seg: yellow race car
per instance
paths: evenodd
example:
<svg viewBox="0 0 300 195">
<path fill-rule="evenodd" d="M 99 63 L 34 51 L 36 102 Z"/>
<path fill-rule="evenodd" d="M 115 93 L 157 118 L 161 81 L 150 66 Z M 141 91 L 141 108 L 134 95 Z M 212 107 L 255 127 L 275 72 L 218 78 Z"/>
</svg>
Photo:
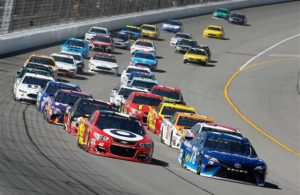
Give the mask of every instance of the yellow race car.
<svg viewBox="0 0 300 195">
<path fill-rule="evenodd" d="M 208 56 L 207 52 L 203 49 L 197 48 L 192 48 L 188 50 L 183 57 L 183 60 L 184 64 L 191 62 L 194 62 L 199 63 L 203 65 L 206 65 L 208 61 Z"/>
<path fill-rule="evenodd" d="M 147 119 L 147 123 L 148 129 L 149 130 L 158 135 L 160 134 L 161 126 L 163 119 L 172 117 L 174 113 L 178 112 L 193 113 L 195 114 L 196 112 L 195 108 L 180 104 L 176 104 L 172 103 L 161 102 L 159 106 L 155 109 L 156 108 L 150 108 Z"/>
<path fill-rule="evenodd" d="M 148 38 L 158 39 L 159 37 L 159 33 L 158 29 L 156 25 L 144 24 L 140 27 L 141 32 L 143 37 L 150 37 Z"/>
<path fill-rule="evenodd" d="M 216 38 L 223 39 L 225 35 L 225 33 L 222 27 L 220 26 L 219 26 L 210 25 L 204 29 L 203 33 L 203 37 L 207 37 Z"/>
<path fill-rule="evenodd" d="M 52 69 L 56 76 L 58 75 L 58 68 L 56 64 L 54 59 L 51 57 L 47 55 L 37 54 L 33 54 L 29 56 L 26 60 L 24 64 L 24 66 L 25 68 L 28 63 L 32 63 L 41 65 L 46 66 Z"/>
</svg>

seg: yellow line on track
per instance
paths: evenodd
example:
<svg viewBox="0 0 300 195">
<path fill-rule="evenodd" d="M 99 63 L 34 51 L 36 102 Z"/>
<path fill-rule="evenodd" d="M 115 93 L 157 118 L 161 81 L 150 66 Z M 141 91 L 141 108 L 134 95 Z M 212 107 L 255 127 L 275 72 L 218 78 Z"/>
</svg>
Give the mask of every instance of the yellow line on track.
<svg viewBox="0 0 300 195">
<path fill-rule="evenodd" d="M 257 125 L 250 119 L 244 114 L 242 113 L 238 107 L 234 104 L 232 100 L 228 94 L 228 90 L 231 84 L 236 77 L 244 71 L 250 68 L 260 65 L 269 64 L 280 61 L 287 60 L 289 59 L 290 60 L 294 58 L 284 58 L 286 59 L 281 59 L 266 61 L 249 65 L 243 69 L 240 70 L 240 69 L 235 72 L 227 81 L 224 88 L 224 95 L 226 99 L 235 112 L 245 121 L 250 125 L 256 130 L 263 135 L 281 147 L 290 152 L 300 157 L 300 152 L 297 151 L 289 147 L 289 146 L 282 142 L 277 139 L 268 133 Z"/>
</svg>

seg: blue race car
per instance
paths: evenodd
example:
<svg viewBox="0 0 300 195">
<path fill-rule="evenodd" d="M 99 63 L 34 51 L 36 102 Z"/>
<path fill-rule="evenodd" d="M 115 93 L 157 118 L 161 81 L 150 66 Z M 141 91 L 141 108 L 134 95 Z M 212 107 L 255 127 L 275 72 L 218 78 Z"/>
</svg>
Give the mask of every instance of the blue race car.
<svg viewBox="0 0 300 195">
<path fill-rule="evenodd" d="M 164 23 L 163 24 L 161 30 L 165 32 L 175 33 L 180 32 L 184 31 L 183 30 L 181 21 L 177 20 L 169 20 Z"/>
<path fill-rule="evenodd" d="M 67 89 L 75 91 L 81 91 L 80 87 L 76 85 L 66 83 L 54 81 L 49 81 L 46 86 L 43 90 L 44 91 L 39 92 L 37 99 L 36 106 L 38 111 L 43 112 L 44 112 L 45 106 L 45 102 L 46 102 L 48 97 L 53 97 L 57 90 L 62 89 Z"/>
<path fill-rule="evenodd" d="M 146 67 L 153 71 L 157 69 L 157 65 L 158 61 L 154 53 L 152 52 L 148 52 L 137 50 L 134 54 L 131 59 L 131 65 L 141 67 Z"/>
<path fill-rule="evenodd" d="M 259 186 L 264 186 L 267 169 L 267 166 L 263 160 L 259 159 L 254 149 L 247 138 L 240 135 L 219 131 L 220 130 L 215 131 L 211 128 L 199 130 L 198 128 L 192 128 L 190 132 L 194 135 L 193 138 L 187 139 L 181 144 L 178 156 L 178 159 L 182 167 L 201 175 L 209 177 L 220 177 L 225 178 L 246 180 L 246 181 L 255 183 Z"/>
<path fill-rule="evenodd" d="M 129 87 L 133 87 L 141 89 L 144 89 L 148 91 L 151 91 L 154 86 L 159 85 L 159 82 L 155 79 L 148 78 L 134 77 L 128 84 Z"/>
<path fill-rule="evenodd" d="M 82 56 L 87 59 L 89 56 L 89 46 L 87 41 L 82 39 L 70 38 L 68 39 L 67 39 L 65 43 L 61 46 L 61 52 L 65 51 L 68 52 L 74 52 L 81 53 Z"/>
<path fill-rule="evenodd" d="M 142 35 L 140 30 L 139 27 L 127 25 L 119 32 L 127 34 L 130 39 L 134 39 L 135 40 L 141 37 Z"/>
</svg>

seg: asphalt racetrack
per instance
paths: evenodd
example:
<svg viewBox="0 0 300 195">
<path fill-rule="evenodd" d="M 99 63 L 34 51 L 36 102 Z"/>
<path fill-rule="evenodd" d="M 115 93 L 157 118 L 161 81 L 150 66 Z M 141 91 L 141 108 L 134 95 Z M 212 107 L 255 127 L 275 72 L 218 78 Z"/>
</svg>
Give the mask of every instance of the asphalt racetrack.
<svg viewBox="0 0 300 195">
<path fill-rule="evenodd" d="M 182 55 L 174 53 L 174 48 L 169 46 L 170 34 L 161 33 L 161 40 L 155 42 L 158 49 L 159 61 L 157 76 L 161 84 L 179 87 L 182 91 L 187 104 L 196 107 L 198 113 L 215 118 L 216 122 L 239 128 L 245 136 L 249 137 L 259 156 L 267 162 L 268 166 L 267 182 L 265 187 L 259 187 L 247 183 L 202 177 L 181 168 L 177 160 L 177 151 L 161 144 L 158 138 L 150 133 L 155 141 L 154 158 L 152 164 L 141 164 L 91 155 L 81 150 L 76 146 L 75 137 L 66 133 L 61 126 L 48 124 L 34 106 L 15 102 L 12 96 L 12 85 L 13 77 L 30 53 L 49 54 L 60 51 L 58 45 L 0 59 L 0 194 L 27 194 L 31 195 L 52 194 L 125 194 L 136 195 L 201 194 L 206 195 L 219 194 L 232 195 L 236 194 L 293 195 L 300 194 L 300 146 L 299 142 L 300 122 L 300 84 L 299 80 L 300 62 L 300 37 L 296 36 L 264 52 L 267 49 L 279 42 L 300 33 L 300 2 L 295 2 L 238 10 L 247 15 L 249 25 L 245 26 L 232 25 L 223 20 L 212 19 L 210 15 L 182 19 L 185 31 L 190 32 L 199 43 L 209 45 L 212 52 L 212 61 L 206 66 L 191 64 L 183 64 Z M 73 79 L 60 78 L 79 85 L 83 90 L 92 93 L 96 99 L 109 100 L 110 91 L 117 85 L 119 78 L 108 74 L 96 74 L 84 73 Z M 202 38 L 202 30 L 209 24 L 222 25 L 225 30 L 226 40 Z M 128 65 L 130 56 L 129 51 L 117 49 L 116 55 L 122 70 Z M 252 58 L 251 62 L 240 71 L 240 67 L 247 63 Z"/>
</svg>

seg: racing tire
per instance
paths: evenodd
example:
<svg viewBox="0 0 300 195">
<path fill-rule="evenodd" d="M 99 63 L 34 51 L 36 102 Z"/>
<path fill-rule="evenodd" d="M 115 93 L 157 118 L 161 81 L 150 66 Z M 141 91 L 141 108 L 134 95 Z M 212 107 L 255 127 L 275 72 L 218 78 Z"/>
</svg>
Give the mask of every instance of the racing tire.
<svg viewBox="0 0 300 195">
<path fill-rule="evenodd" d="M 173 136 L 173 132 L 172 130 L 169 143 L 169 147 L 172 147 L 172 140 Z"/>
<path fill-rule="evenodd" d="M 164 143 L 163 136 L 163 129 L 161 129 L 160 140 L 161 143 Z"/>
<path fill-rule="evenodd" d="M 197 165 L 197 169 L 196 172 L 199 176 L 200 175 L 201 169 L 201 163 L 202 165 L 201 161 L 202 163 L 201 159 L 201 155 L 199 155 L 198 159 L 199 157 L 199 160 Z"/>
<path fill-rule="evenodd" d="M 183 63 L 186 64 L 188 63 L 188 60 L 186 59 L 184 59 Z"/>
<path fill-rule="evenodd" d="M 185 169 L 185 164 L 184 163 L 185 159 L 184 154 L 184 150 L 181 158 L 181 164 L 180 162 L 181 167 Z"/>
</svg>

